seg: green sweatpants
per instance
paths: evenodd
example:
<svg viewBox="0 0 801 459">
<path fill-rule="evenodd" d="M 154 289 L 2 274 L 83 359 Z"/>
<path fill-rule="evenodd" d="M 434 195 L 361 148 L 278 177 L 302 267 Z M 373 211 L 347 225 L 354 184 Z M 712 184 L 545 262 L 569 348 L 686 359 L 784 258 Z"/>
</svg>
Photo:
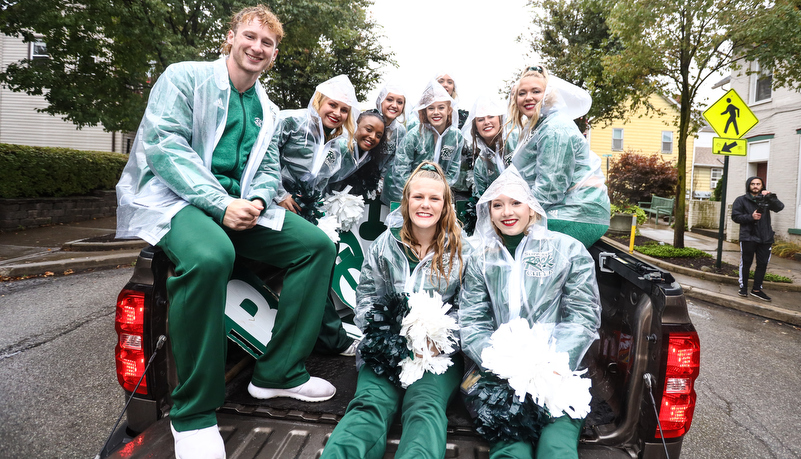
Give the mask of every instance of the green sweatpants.
<svg viewBox="0 0 801 459">
<path fill-rule="evenodd" d="M 321 230 L 295 214 L 287 212 L 282 231 L 276 231 L 260 226 L 242 231 L 235 231 L 222 226 L 204 212 L 193 206 L 187 206 L 173 217 L 170 230 L 158 244 L 175 265 L 175 275 L 167 280 L 167 290 L 170 303 L 168 329 L 179 382 L 172 394 L 173 406 L 170 414 L 174 428 L 178 431 L 206 428 L 216 424 L 215 410 L 224 403 L 225 387 L 224 374 L 226 343 L 224 318 L 227 284 L 230 279 L 236 254 L 281 268 L 287 268 L 271 339 L 255 367 L 252 382 L 259 387 L 288 388 L 305 383 L 310 377 L 305 368 L 305 360 L 311 352 L 319 333 L 335 252 L 334 245 Z"/>
<path fill-rule="evenodd" d="M 398 410 L 401 410 L 402 435 L 394 457 L 418 459 L 427 458 L 444 458 L 446 450 L 447 424 L 446 408 L 456 393 L 463 371 L 463 361 L 458 354 L 453 357 L 454 363 L 443 375 L 436 375 L 426 372 L 423 377 L 404 390 L 395 386 L 385 377 L 376 375 L 369 366 L 363 365 L 359 372 L 356 392 L 348 407 L 345 415 L 340 421 L 325 446 L 321 459 L 335 458 L 340 459 L 379 459 L 384 457 L 388 432 Z"/>
<path fill-rule="evenodd" d="M 348 336 L 346 331 L 343 327 L 341 318 L 330 296 L 334 294 L 329 290 L 326 300 L 326 305 L 323 315 L 320 333 L 313 351 L 325 354 L 338 354 L 344 351 L 353 343 L 354 339 Z"/>
<path fill-rule="evenodd" d="M 491 445 L 490 454 L 490 459 L 578 459 L 577 447 L 582 426 L 584 421 L 572 419 L 568 416 L 562 416 L 555 419 L 543 428 L 540 438 L 536 445 L 536 452 L 535 446 L 528 442 L 500 442 Z"/>
<path fill-rule="evenodd" d="M 587 248 L 588 248 L 596 242 L 605 234 L 609 227 L 608 225 L 603 225 L 588 223 L 577 222 L 548 218 L 547 223 L 548 229 L 554 231 L 571 236 L 579 241 Z"/>
</svg>

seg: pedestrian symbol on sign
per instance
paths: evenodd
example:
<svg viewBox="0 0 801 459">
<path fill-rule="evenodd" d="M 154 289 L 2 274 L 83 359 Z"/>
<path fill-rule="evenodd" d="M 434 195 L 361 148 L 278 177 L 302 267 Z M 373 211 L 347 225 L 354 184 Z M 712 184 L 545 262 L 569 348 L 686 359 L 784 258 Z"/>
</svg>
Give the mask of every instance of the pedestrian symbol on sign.
<svg viewBox="0 0 801 459">
<path fill-rule="evenodd" d="M 728 113 L 729 116 L 726 122 L 724 133 L 728 133 L 728 128 L 732 123 L 736 134 L 739 138 L 739 131 L 737 125 L 737 117 L 739 117 L 740 110 L 736 106 L 731 103 L 733 99 L 729 98 L 725 98 L 728 104 L 725 111 L 720 115 L 725 115 Z"/>
<path fill-rule="evenodd" d="M 707 109 L 703 114 L 704 117 L 719 136 L 723 138 L 740 138 L 744 135 L 758 123 L 758 119 L 736 92 L 732 89 Z"/>
</svg>

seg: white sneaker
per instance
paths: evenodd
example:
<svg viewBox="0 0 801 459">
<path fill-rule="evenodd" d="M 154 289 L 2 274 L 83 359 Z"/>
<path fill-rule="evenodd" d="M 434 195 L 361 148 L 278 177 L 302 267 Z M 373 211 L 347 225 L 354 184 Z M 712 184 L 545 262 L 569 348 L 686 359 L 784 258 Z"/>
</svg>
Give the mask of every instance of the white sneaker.
<svg viewBox="0 0 801 459">
<path fill-rule="evenodd" d="M 354 341 L 350 344 L 348 348 L 347 348 L 338 355 L 349 357 L 353 357 L 356 355 L 356 351 L 361 341 L 361 339 L 354 339 Z"/>
<path fill-rule="evenodd" d="M 284 389 L 256 387 L 251 381 L 248 387 L 248 391 L 252 397 L 260 399 L 268 399 L 280 397 L 287 397 L 308 402 L 319 402 L 331 399 L 336 394 L 336 388 L 330 383 L 324 379 L 312 376 L 307 382 L 296 387 Z"/>
<path fill-rule="evenodd" d="M 192 430 L 181 432 L 177 432 L 170 422 L 171 430 L 174 438 L 175 446 L 175 455 L 176 459 L 226 459 L 225 446 L 217 425 L 201 429 Z"/>
</svg>

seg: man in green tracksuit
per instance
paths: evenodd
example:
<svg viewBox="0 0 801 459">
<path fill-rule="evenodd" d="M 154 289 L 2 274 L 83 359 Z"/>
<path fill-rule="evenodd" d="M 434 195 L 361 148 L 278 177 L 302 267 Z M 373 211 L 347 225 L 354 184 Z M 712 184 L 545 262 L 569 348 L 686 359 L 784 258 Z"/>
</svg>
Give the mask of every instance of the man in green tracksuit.
<svg viewBox="0 0 801 459">
<path fill-rule="evenodd" d="M 214 62 L 184 62 L 169 66 L 153 88 L 129 160 L 118 185 L 118 238 L 138 237 L 162 248 L 175 266 L 175 275 L 167 281 L 169 301 L 169 336 L 178 376 L 170 416 L 177 458 L 225 458 L 224 444 L 217 427 L 215 410 L 224 402 L 226 338 L 224 328 L 226 289 L 237 254 L 287 270 L 270 343 L 256 365 L 248 392 L 257 398 L 286 396 L 308 401 L 328 400 L 336 391 L 326 380 L 310 377 L 303 364 L 317 339 L 335 254 L 334 245 L 323 232 L 301 218 L 271 204 L 280 180 L 277 149 L 272 141 L 279 114 L 258 80 L 262 72 L 272 67 L 283 32 L 279 19 L 263 5 L 244 9 L 235 15 L 222 50 L 228 55 Z"/>
</svg>

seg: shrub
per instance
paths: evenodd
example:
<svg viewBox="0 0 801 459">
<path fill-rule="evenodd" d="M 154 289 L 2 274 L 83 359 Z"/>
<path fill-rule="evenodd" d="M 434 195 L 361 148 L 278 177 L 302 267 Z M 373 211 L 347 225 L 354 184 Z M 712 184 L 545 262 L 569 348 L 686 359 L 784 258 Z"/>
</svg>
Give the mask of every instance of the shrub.
<svg viewBox="0 0 801 459">
<path fill-rule="evenodd" d="M 0 144 L 0 198 L 51 197 L 71 196 L 88 194 L 95 190 L 105 190 L 114 188 L 127 161 L 128 156 L 120 153 L 85 151 L 62 148 L 39 147 L 5 144 Z"/>
<path fill-rule="evenodd" d="M 783 258 L 793 258 L 794 254 L 801 253 L 801 245 L 791 242 L 784 241 L 780 241 L 775 243 L 772 247 L 771 252 L 776 255 Z"/>
<path fill-rule="evenodd" d="M 674 196 L 678 175 L 676 167 L 669 161 L 665 161 L 657 154 L 642 154 L 629 150 L 619 156 L 613 161 L 608 174 L 608 187 L 611 201 L 616 203 L 623 202 L 640 202 L 649 201 L 652 195 L 669 198 Z"/>
<path fill-rule="evenodd" d="M 613 215 L 617 213 L 632 214 L 637 214 L 637 224 L 640 225 L 644 224 L 647 218 L 647 216 L 644 210 L 638 206 L 626 203 L 621 203 L 617 204 L 611 204 L 611 212 Z"/>
<path fill-rule="evenodd" d="M 711 255 L 701 250 L 689 247 L 681 248 L 676 248 L 671 245 L 664 244 L 666 245 L 657 245 L 635 246 L 634 249 L 643 254 L 657 258 L 706 258 L 711 257 Z"/>
</svg>

